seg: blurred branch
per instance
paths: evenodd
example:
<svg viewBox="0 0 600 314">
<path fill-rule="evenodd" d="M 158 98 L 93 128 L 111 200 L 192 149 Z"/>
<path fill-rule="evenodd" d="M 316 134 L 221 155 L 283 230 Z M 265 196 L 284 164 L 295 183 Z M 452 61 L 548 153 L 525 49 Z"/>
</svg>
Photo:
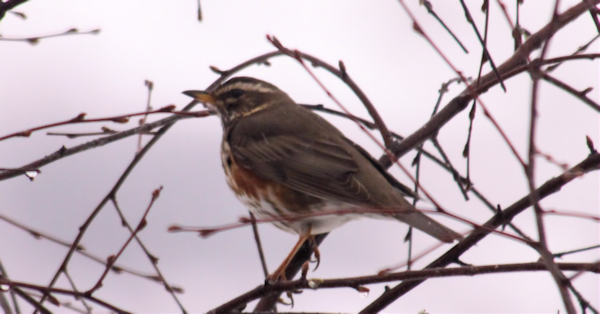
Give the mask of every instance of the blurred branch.
<svg viewBox="0 0 600 314">
<path fill-rule="evenodd" d="M 598 19 L 598 10 L 592 2 L 593 1 L 587 0 L 583 0 L 586 4 L 588 6 L 589 12 L 594 23 L 598 32 L 599 34 L 600 32 L 600 23 Z"/>
<path fill-rule="evenodd" d="M 34 238 L 39 239 L 46 239 L 52 242 L 68 248 L 73 244 L 57 238 L 51 235 L 35 230 L 20 223 L 10 218 L 0 214 L 0 220 L 3 220 L 12 225 L 31 234 Z M 145 274 L 141 272 L 118 265 L 113 265 L 111 268 L 114 272 L 119 273 L 124 272 L 136 276 L 151 280 L 157 282 L 161 282 L 154 276 L 149 274 Z M 76 252 L 88 258 L 106 266 L 107 266 L 106 260 L 87 252 L 87 251 L 83 245 L 79 244 L 76 248 Z"/>
<path fill-rule="evenodd" d="M 145 80 L 145 86 L 146 86 L 148 90 L 148 94 L 146 107 L 145 111 L 148 112 L 152 111 L 151 103 L 151 99 L 152 93 L 154 87 L 154 83 L 153 82 L 149 80 Z M 138 137 L 138 144 L 136 152 L 137 153 L 141 150 L 142 146 L 142 140 L 143 134 L 140 133 Z M 138 122 L 140 126 L 146 123 L 148 115 L 149 114 L 145 114 Z"/>
<path fill-rule="evenodd" d="M 421 1 L 421 4 L 424 5 L 428 12 L 430 14 L 434 17 L 451 36 L 464 52 L 468 54 L 469 52 L 455 35 L 447 26 L 435 12 L 431 3 L 427 0 L 425 0 Z"/>
<path fill-rule="evenodd" d="M 5 293 L 2 291 L 0 291 L 0 303 L 1 307 L 4 311 L 7 314 L 11 314 L 12 310 L 9 303 Z M 16 296 L 16 292 L 12 290 L 9 293 L 9 294 L 11 298 L 14 309 L 14 312 L 19 313 L 21 312 L 20 309 Z M 5 278 L 3 279 L 11 280 L 10 279 L 0 259 L 0 278 Z"/>
<path fill-rule="evenodd" d="M 532 65 L 529 73 L 533 82 L 531 92 L 530 118 L 528 156 L 528 160 L 526 165 L 524 165 L 524 172 L 526 176 L 530 192 L 530 200 L 532 204 L 536 220 L 536 225 L 538 233 L 538 242 L 531 246 L 536 249 L 540 255 L 541 259 L 546 266 L 555 281 L 567 313 L 575 314 L 575 308 L 569 292 L 569 285 L 565 276 L 555 262 L 548 247 L 546 235 L 546 229 L 544 219 L 544 211 L 540 204 L 540 198 L 536 189 L 535 176 L 535 171 L 537 151 L 536 144 L 536 137 L 538 117 L 538 94 L 541 69 L 539 65 Z M 560 0 L 555 0 L 553 14 L 549 25 L 550 29 L 543 41 L 543 47 L 539 59 L 543 61 L 545 57 L 556 27 Z"/>
<path fill-rule="evenodd" d="M 471 153 L 471 139 L 473 131 L 474 120 L 476 116 L 477 100 L 478 99 L 474 99 L 469 114 L 469 125 L 468 129 L 467 138 L 462 154 L 465 159 L 466 157 L 466 179 L 467 191 L 471 186 Z M 482 9 L 485 13 L 484 36 L 483 41 L 483 45 L 487 47 L 488 34 L 489 26 L 489 18 L 490 12 L 489 5 L 489 1 L 484 1 Z M 481 55 L 481 59 L 477 77 L 477 83 L 476 87 L 480 87 L 479 86 L 484 64 L 487 60 L 487 55 L 484 50 Z"/>
<path fill-rule="evenodd" d="M 65 270 L 64 273 L 71 287 L 74 292 L 79 293 L 78 289 L 76 287 L 75 283 L 70 274 L 68 270 Z M 86 299 L 80 298 L 80 300 L 82 304 L 85 308 L 87 310 L 83 313 L 92 313 L 92 309 L 85 300 Z"/>
<path fill-rule="evenodd" d="M 252 228 L 260 259 L 262 268 L 265 277 L 266 279 L 269 274 L 268 269 L 266 263 L 263 250 L 262 245 L 259 234 L 255 216 L 254 215 L 250 210 L 249 213 L 251 220 L 252 224 Z"/>
<path fill-rule="evenodd" d="M 187 312 L 178 298 L 175 293 L 176 292 L 183 293 L 183 288 L 173 286 L 168 283 L 158 266 L 158 258 L 151 254 L 145 245 L 137 235 L 135 231 L 128 222 L 125 217 L 115 197 L 111 199 L 112 202 L 121 220 L 122 225 L 127 228 L 143 251 L 158 275 L 150 277 L 157 282 L 162 283 L 165 288 L 171 295 L 174 300 L 179 307 L 183 314 Z"/>
<path fill-rule="evenodd" d="M 84 292 L 76 292 L 71 290 L 56 288 L 50 288 L 42 286 L 22 282 L 6 280 L 7 279 L 0 278 L 0 285 L 4 285 L 10 287 L 11 290 L 17 287 L 25 289 L 29 289 L 38 291 L 43 293 L 47 295 L 51 293 L 68 295 L 72 296 L 76 298 L 83 298 L 88 300 L 114 312 L 126 314 L 126 313 L 130 313 L 117 307 L 111 304 L 94 297 Z M 44 313 L 51 313 L 47 310 L 41 310 L 43 307 L 39 309 Z M 55 299 L 52 301 L 57 302 L 57 300 Z"/>
<path fill-rule="evenodd" d="M 466 16 L 467 20 L 472 26 L 482 47 L 483 51 L 483 55 L 484 55 L 486 60 L 489 61 L 491 67 L 498 80 L 501 87 L 506 93 L 506 88 L 502 79 L 491 56 L 488 51 L 486 41 L 482 38 L 478 29 L 466 5 L 463 0 L 459 0 L 462 6 Z M 490 13 L 485 13 L 488 14 Z M 487 17 L 486 20 L 487 22 Z M 487 26 L 486 29 L 487 31 Z"/>
<path fill-rule="evenodd" d="M 95 29 L 88 31 L 82 32 L 75 28 L 73 28 L 64 32 L 55 34 L 37 36 L 33 37 L 21 38 L 8 38 L 0 36 L 0 41 L 16 41 L 27 42 L 30 44 L 34 45 L 38 44 L 41 39 L 44 39 L 56 37 L 60 37 L 72 35 L 84 35 L 88 34 L 95 35 L 100 33 L 100 29 Z M 1 8 L 0 11 L 1 14 Z"/>
<path fill-rule="evenodd" d="M 507 11 L 506 7 L 502 1 L 501 0 L 497 0 L 497 2 L 501 9 L 511 29 L 512 36 L 514 41 L 514 50 L 516 51 L 522 44 L 521 31 L 521 27 L 519 23 L 519 11 L 520 1 L 515 1 L 517 6 L 517 17 L 516 21 L 517 21 L 516 25 L 514 24 L 513 23 Z"/>
<path fill-rule="evenodd" d="M 201 4 L 200 0 L 197 0 L 197 18 L 199 22 L 200 20 L 200 23 L 203 19 L 202 13 Z"/>
<path fill-rule="evenodd" d="M 163 188 L 161 185 L 160 188 L 154 190 L 152 194 L 151 200 L 149 204 L 143 214 L 141 219 L 136 228 L 132 230 L 131 234 L 116 255 L 112 255 L 107 258 L 107 265 L 103 273 L 97 282 L 94 287 L 93 287 L 85 293 L 90 295 L 102 287 L 102 283 L 105 278 L 112 267 L 116 261 L 122 254 L 133 239 L 137 237 L 137 234 L 147 226 L 147 222 L 146 218 L 156 199 L 158 199 Z M 63 270 L 64 273 L 67 270 Z"/>
<path fill-rule="evenodd" d="M 593 42 L 599 38 L 600 38 L 600 34 L 598 34 L 588 42 L 585 44 L 579 47 L 578 48 L 575 52 L 573 52 L 571 56 L 574 56 L 579 54 L 587 49 Z M 555 64 L 546 68 L 544 71 L 545 72 L 550 72 L 554 70 L 562 64 L 562 62 L 559 62 Z"/>
<path fill-rule="evenodd" d="M 588 247 L 574 250 L 573 250 L 562 252 L 557 253 L 553 253 L 553 256 L 557 258 L 561 258 L 565 255 L 567 255 L 582 252 L 594 249 L 600 248 L 600 245 L 596 245 Z"/>
<path fill-rule="evenodd" d="M 7 12 L 15 7 L 28 1 L 29 0 L 10 0 L 6 1 L 0 1 L 0 20 L 2 20 Z"/>
<path fill-rule="evenodd" d="M 38 311 L 43 314 L 51 314 L 51 313 L 47 308 L 42 305 L 28 293 L 27 293 L 18 287 L 11 287 L 11 292 L 13 292 L 22 299 L 37 310 Z"/>
<path fill-rule="evenodd" d="M 592 108 L 598 112 L 600 112 L 600 105 L 591 99 L 586 96 L 593 88 L 588 88 L 582 91 L 578 91 L 573 88 L 565 83 L 551 76 L 545 72 L 540 72 L 541 78 L 546 81 L 560 88 L 581 100 L 583 102 L 587 104 Z"/>
</svg>

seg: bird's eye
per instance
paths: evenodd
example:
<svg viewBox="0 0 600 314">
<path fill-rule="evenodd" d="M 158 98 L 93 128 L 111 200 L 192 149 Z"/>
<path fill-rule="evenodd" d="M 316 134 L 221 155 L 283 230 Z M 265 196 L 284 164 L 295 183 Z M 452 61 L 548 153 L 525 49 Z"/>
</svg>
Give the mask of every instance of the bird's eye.
<svg viewBox="0 0 600 314">
<path fill-rule="evenodd" d="M 231 92 L 231 96 L 235 98 L 240 98 L 244 93 L 244 91 L 240 89 L 233 89 Z"/>
</svg>

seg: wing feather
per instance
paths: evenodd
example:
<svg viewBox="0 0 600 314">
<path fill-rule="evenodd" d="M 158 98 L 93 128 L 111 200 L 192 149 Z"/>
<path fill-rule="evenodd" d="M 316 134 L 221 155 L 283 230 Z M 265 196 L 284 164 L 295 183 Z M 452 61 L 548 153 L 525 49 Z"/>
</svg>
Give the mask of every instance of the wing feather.
<svg viewBox="0 0 600 314">
<path fill-rule="evenodd" d="M 248 139 L 238 143 L 230 143 L 230 148 L 235 159 L 245 167 L 265 179 L 272 180 L 296 190 L 319 198 L 336 200 L 353 203 L 366 203 L 370 198 L 368 191 L 354 176 L 358 170 L 358 166 L 353 157 L 343 146 L 326 138 L 310 139 L 297 135 L 277 135 L 253 139 Z"/>
</svg>

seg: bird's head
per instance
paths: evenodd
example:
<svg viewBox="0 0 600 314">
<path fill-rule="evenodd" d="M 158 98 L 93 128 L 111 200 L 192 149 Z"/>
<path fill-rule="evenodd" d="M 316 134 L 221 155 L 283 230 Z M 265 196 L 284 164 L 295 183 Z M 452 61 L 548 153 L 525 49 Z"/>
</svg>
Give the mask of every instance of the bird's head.
<svg viewBox="0 0 600 314">
<path fill-rule="evenodd" d="M 221 85 L 213 92 L 193 90 L 184 91 L 183 94 L 187 95 L 215 110 L 220 117 L 224 126 L 233 122 L 237 119 L 256 113 L 269 107 L 275 105 L 283 100 L 288 100 L 289 96 L 272 84 L 256 79 L 248 77 L 235 77 L 226 82 Z"/>
</svg>

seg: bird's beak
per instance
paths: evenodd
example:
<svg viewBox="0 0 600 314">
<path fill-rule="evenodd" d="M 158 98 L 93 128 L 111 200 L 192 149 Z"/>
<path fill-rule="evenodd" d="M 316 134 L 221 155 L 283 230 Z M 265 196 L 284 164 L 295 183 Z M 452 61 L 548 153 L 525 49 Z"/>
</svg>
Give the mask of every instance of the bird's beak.
<svg viewBox="0 0 600 314">
<path fill-rule="evenodd" d="M 197 101 L 203 103 L 213 105 L 215 100 L 213 96 L 209 93 L 205 91 L 191 90 L 187 90 L 189 91 L 185 91 L 182 93 L 193 98 Z"/>
</svg>

